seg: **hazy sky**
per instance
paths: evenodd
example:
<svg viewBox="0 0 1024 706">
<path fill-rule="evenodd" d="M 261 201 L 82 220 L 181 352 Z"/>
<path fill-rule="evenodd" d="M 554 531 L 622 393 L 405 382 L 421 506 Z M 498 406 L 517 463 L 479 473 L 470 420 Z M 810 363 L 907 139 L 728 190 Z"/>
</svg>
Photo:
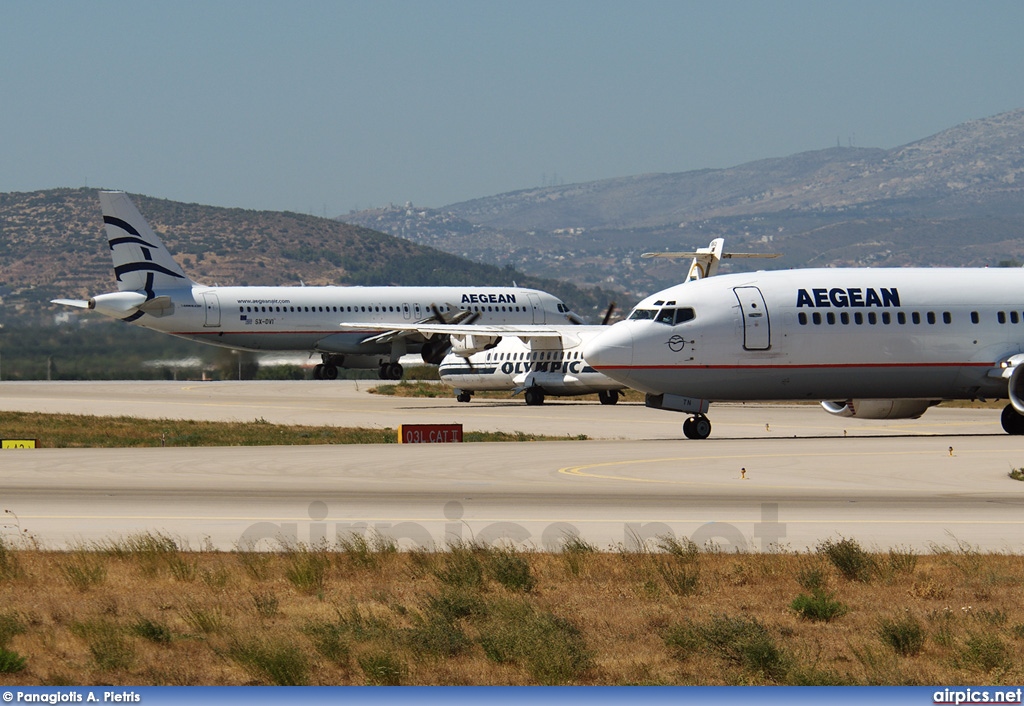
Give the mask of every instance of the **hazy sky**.
<svg viewBox="0 0 1024 706">
<path fill-rule="evenodd" d="M 317 0 L 162 2 L 0 0 L 0 192 L 95 185 L 204 204 L 337 215 L 351 210 L 408 201 L 431 207 L 557 181 L 570 183 L 637 174 L 719 167 L 832 146 L 894 147 L 969 120 L 1024 106 L 1024 1 L 880 1 L 603 1 L 331 2 Z"/>
</svg>

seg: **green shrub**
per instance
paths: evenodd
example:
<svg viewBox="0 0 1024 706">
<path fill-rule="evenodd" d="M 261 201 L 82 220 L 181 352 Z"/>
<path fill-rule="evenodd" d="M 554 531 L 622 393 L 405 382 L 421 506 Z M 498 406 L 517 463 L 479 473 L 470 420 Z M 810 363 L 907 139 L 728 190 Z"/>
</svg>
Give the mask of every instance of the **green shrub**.
<svg viewBox="0 0 1024 706">
<path fill-rule="evenodd" d="M 523 556 L 512 548 L 506 548 L 491 551 L 487 556 L 487 572 L 489 576 L 506 588 L 513 591 L 531 592 L 536 585 L 536 580 L 532 574 L 529 564 Z"/>
<path fill-rule="evenodd" d="M 987 672 L 1008 667 L 1011 663 L 1011 653 L 1009 649 L 1000 637 L 993 633 L 987 632 L 982 634 L 971 633 L 960 650 L 955 663 L 962 668 L 976 668 Z"/>
<path fill-rule="evenodd" d="M 155 643 L 163 644 L 170 643 L 172 639 L 172 635 L 169 629 L 161 623 L 140 616 L 131 626 L 131 631 L 137 636 Z"/>
<path fill-rule="evenodd" d="M 453 621 L 446 618 L 443 614 L 435 612 L 429 612 L 424 616 L 417 616 L 413 626 L 406 631 L 405 638 L 406 643 L 419 655 L 430 655 L 447 658 L 463 653 L 472 643 L 462 629 Z"/>
<path fill-rule="evenodd" d="M 813 590 L 811 595 L 801 594 L 791 602 L 790 608 L 799 614 L 801 618 L 817 622 L 828 622 L 847 613 L 848 609 L 844 604 L 834 599 L 832 595 L 818 588 Z"/>
<path fill-rule="evenodd" d="M 4 648 L 0 648 L 0 673 L 10 674 L 23 670 L 26 666 L 27 662 L 27 658 L 20 655 L 16 652 Z"/>
<path fill-rule="evenodd" d="M 735 664 L 773 681 L 780 682 L 786 678 L 790 664 L 789 659 L 777 645 L 766 627 L 756 619 L 721 615 L 713 618 L 707 624 L 695 626 L 697 634 L 703 642 L 707 650 L 722 657 Z"/>
<path fill-rule="evenodd" d="M 844 538 L 837 540 L 826 540 L 818 545 L 817 551 L 825 556 L 840 573 L 847 579 L 866 583 L 870 581 L 873 569 L 874 561 L 870 554 L 863 549 L 856 540 Z"/>
<path fill-rule="evenodd" d="M 914 656 L 920 653 L 923 647 L 926 635 L 924 628 L 915 616 L 907 614 L 895 619 L 884 619 L 880 622 L 879 635 L 883 642 L 891 647 L 899 654 L 905 656 Z"/>
<path fill-rule="evenodd" d="M 480 643 L 488 659 L 498 663 L 511 663 L 523 666 L 538 683 L 549 685 L 567 683 L 580 676 L 593 665 L 592 654 L 587 648 L 581 632 L 571 623 L 548 612 L 540 611 L 526 601 L 500 601 L 492 605 L 487 618 L 479 625 Z"/>
</svg>

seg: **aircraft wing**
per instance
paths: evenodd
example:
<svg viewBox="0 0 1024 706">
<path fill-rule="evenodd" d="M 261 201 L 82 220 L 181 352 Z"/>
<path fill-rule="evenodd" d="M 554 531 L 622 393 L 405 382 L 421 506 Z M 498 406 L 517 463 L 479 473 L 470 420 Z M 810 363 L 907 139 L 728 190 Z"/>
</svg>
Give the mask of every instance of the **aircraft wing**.
<svg viewBox="0 0 1024 706">
<path fill-rule="evenodd" d="M 580 344 L 583 336 L 594 335 L 605 327 L 594 325 L 516 325 L 512 324 L 496 325 L 423 323 L 397 324 L 369 324 L 341 323 L 341 329 L 382 330 L 382 334 L 368 338 L 363 342 L 378 342 L 391 339 L 387 336 L 418 334 L 428 339 L 436 335 L 445 335 L 451 339 L 453 352 L 464 357 L 488 348 L 504 337 L 517 337 L 533 347 L 534 342 L 547 342 L 549 346 L 574 347 Z"/>
<path fill-rule="evenodd" d="M 372 344 L 386 344 L 398 339 L 419 336 L 429 339 L 434 335 L 441 333 L 458 333 L 452 330 L 442 331 L 427 331 L 425 327 L 432 325 L 453 326 L 471 321 L 480 315 L 469 310 L 460 310 L 450 304 L 449 308 L 456 312 L 448 319 L 440 310 L 434 307 L 434 313 L 430 316 L 410 324 L 400 324 L 390 323 L 386 325 L 360 324 L 339 324 L 342 329 L 378 330 L 382 332 L 364 339 L 361 343 Z"/>
</svg>

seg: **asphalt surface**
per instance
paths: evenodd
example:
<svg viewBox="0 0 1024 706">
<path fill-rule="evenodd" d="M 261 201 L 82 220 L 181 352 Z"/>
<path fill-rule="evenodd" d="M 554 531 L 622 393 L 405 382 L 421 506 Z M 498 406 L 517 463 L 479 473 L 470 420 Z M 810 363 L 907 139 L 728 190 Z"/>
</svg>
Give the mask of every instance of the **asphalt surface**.
<svg viewBox="0 0 1024 706">
<path fill-rule="evenodd" d="M 922 552 L 944 547 L 1017 552 L 1024 549 L 1024 483 L 1008 478 L 1009 470 L 1024 466 L 1024 439 L 1001 432 L 998 410 L 931 409 L 919 420 L 855 420 L 830 416 L 815 405 L 711 405 L 712 437 L 701 442 L 681 439 L 682 416 L 630 404 L 603 406 L 594 401 L 553 401 L 534 408 L 515 400 L 407 399 L 368 394 L 366 382 L 0 383 L 0 409 L 88 414 L 396 428 L 402 423 L 463 423 L 463 428 L 546 433 L 574 439 L 554 442 L 278 447 L 0 450 L 0 502 L 5 540 L 28 536 L 51 549 L 99 543 L 142 532 L 163 532 L 194 548 L 274 548 L 283 543 L 329 543 L 354 533 L 393 537 L 402 546 L 442 547 L 453 541 L 513 542 L 522 547 L 556 549 L 573 534 L 602 549 L 635 549 L 673 536 L 728 550 L 808 549 L 829 538 L 851 537 L 872 548 L 908 547 Z"/>
</svg>

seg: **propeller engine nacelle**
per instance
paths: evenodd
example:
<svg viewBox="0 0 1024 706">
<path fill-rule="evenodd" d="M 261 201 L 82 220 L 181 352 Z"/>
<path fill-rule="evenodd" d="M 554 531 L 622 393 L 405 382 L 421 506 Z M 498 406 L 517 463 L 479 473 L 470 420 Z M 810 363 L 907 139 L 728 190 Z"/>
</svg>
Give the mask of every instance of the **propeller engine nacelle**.
<svg viewBox="0 0 1024 706">
<path fill-rule="evenodd" d="M 478 352 L 491 349 L 498 345 L 501 340 L 500 336 L 473 334 L 452 334 L 450 337 L 451 340 L 452 352 L 463 357 L 468 357 Z"/>
<path fill-rule="evenodd" d="M 857 400 L 835 401 L 821 401 L 822 407 L 831 414 L 843 417 L 853 417 L 865 419 L 917 419 L 930 407 L 938 404 L 940 400 L 904 399 L 891 399 L 889 400 Z"/>
</svg>

